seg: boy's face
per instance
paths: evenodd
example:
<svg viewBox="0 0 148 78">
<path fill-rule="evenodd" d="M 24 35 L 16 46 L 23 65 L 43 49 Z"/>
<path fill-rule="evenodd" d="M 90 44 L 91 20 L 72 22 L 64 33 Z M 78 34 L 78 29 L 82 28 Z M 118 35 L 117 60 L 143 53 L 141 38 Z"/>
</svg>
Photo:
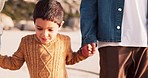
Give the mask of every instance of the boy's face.
<svg viewBox="0 0 148 78">
<path fill-rule="evenodd" d="M 40 18 L 37 18 L 35 21 L 35 26 L 36 24 L 35 29 L 37 37 L 41 42 L 43 44 L 47 44 L 48 43 L 55 38 L 58 32 L 58 31 L 62 25 L 61 23 L 60 27 L 57 23 L 47 20 L 44 20 Z"/>
</svg>

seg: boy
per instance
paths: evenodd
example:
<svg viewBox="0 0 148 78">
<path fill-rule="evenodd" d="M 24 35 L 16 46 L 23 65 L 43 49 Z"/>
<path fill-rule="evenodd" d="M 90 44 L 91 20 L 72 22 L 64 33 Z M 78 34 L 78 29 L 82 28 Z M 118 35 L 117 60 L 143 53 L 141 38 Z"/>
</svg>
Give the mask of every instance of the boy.
<svg viewBox="0 0 148 78">
<path fill-rule="evenodd" d="M 14 70 L 19 69 L 23 64 L 26 61 L 27 66 L 29 71 L 30 77 L 31 78 L 68 78 L 67 76 L 66 69 L 65 65 L 74 64 L 87 58 L 84 51 L 78 50 L 78 52 L 72 52 L 70 43 L 70 39 L 68 36 L 59 34 L 58 31 L 63 24 L 63 17 L 64 15 L 62 6 L 56 1 L 55 1 L 42 0 L 37 3 L 35 8 L 34 10 L 34 14 L 33 16 L 35 24 L 35 28 L 36 34 L 30 35 L 28 35 L 22 38 L 20 45 L 17 51 L 14 53 L 12 57 L 2 56 L 0 56 L 0 67 L 7 69 Z M 91 51 L 91 47 L 89 47 L 87 52 Z"/>
</svg>

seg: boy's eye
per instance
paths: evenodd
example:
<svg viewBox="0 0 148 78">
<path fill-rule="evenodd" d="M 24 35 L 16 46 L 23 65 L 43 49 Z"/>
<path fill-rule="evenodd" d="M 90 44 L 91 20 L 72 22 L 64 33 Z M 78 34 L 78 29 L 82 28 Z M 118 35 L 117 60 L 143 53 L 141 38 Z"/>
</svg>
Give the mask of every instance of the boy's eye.
<svg viewBox="0 0 148 78">
<path fill-rule="evenodd" d="M 39 30 L 44 30 L 41 28 L 36 28 Z"/>
<path fill-rule="evenodd" d="M 53 31 L 53 29 L 48 29 L 48 31 Z"/>
</svg>

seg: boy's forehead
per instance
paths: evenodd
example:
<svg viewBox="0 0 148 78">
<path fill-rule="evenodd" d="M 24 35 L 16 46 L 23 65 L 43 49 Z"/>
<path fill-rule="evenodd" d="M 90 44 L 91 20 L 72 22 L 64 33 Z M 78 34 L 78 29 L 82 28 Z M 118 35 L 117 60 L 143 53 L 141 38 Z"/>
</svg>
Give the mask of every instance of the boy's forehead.
<svg viewBox="0 0 148 78">
<path fill-rule="evenodd" d="M 39 18 L 34 21 L 36 22 L 54 22 L 52 20 L 42 19 L 43 18 Z"/>
<path fill-rule="evenodd" d="M 40 22 L 44 23 L 48 23 L 46 22 L 50 23 L 54 23 L 58 25 L 62 24 L 60 23 L 55 22 L 57 21 L 50 20 L 39 18 L 38 17 L 35 21 L 35 25 L 37 23 L 42 23 Z"/>
<path fill-rule="evenodd" d="M 50 27 L 57 25 L 59 25 L 53 21 L 49 20 L 37 19 L 36 20 L 35 25 L 40 26 L 52 26 Z"/>
</svg>

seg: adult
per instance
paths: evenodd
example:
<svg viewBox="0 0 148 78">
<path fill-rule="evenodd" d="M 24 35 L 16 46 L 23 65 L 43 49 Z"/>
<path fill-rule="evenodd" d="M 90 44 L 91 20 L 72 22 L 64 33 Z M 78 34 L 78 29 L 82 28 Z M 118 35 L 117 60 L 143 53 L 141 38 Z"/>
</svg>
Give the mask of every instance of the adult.
<svg viewBox="0 0 148 78">
<path fill-rule="evenodd" d="M 83 49 L 87 48 L 91 44 L 93 49 L 92 53 L 96 52 L 96 42 L 98 45 L 98 49 L 100 56 L 100 78 L 148 78 L 148 47 L 147 49 L 148 43 L 148 35 L 147 30 L 148 32 L 147 25 L 147 0 L 92 0 L 83 0 L 81 1 L 80 14 L 81 25 L 82 39 L 82 45 Z"/>
</svg>

